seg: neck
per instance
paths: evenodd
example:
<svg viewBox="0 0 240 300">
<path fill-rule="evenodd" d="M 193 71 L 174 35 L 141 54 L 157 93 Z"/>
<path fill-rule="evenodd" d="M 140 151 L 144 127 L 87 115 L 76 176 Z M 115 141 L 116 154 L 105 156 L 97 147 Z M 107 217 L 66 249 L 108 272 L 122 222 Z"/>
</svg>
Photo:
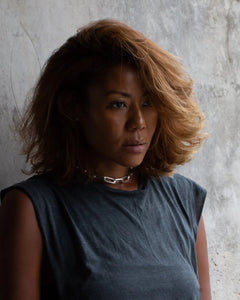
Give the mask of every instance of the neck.
<svg viewBox="0 0 240 300">
<path fill-rule="evenodd" d="M 115 179 L 120 178 L 122 178 L 129 175 L 131 172 L 130 168 L 122 166 L 116 165 L 117 166 L 113 165 L 108 166 L 104 165 L 98 165 L 96 169 L 96 175 L 104 177 L 102 176 L 105 176 L 110 177 Z"/>
</svg>

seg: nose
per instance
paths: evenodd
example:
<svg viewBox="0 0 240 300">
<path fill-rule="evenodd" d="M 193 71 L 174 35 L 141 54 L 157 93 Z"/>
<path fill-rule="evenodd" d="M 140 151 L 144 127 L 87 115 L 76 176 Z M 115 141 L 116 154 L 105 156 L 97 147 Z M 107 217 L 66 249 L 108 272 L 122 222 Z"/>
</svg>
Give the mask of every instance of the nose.
<svg viewBox="0 0 240 300">
<path fill-rule="evenodd" d="M 131 131 L 140 130 L 145 129 L 146 127 L 146 123 L 143 112 L 142 111 L 140 108 L 133 108 L 129 113 L 127 124 L 127 129 Z"/>
</svg>

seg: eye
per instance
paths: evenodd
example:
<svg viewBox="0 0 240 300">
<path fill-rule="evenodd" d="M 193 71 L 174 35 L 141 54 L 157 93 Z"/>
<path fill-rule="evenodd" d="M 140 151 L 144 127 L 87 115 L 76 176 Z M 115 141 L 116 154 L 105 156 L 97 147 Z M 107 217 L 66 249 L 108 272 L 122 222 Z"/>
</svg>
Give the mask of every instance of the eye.
<svg viewBox="0 0 240 300">
<path fill-rule="evenodd" d="M 152 104 L 150 100 L 146 100 L 143 102 L 143 106 L 146 107 L 152 107 Z"/>
<path fill-rule="evenodd" d="M 116 109 L 126 108 L 127 106 L 125 102 L 123 101 L 115 101 L 111 103 L 110 106 L 112 108 L 118 108 Z"/>
</svg>

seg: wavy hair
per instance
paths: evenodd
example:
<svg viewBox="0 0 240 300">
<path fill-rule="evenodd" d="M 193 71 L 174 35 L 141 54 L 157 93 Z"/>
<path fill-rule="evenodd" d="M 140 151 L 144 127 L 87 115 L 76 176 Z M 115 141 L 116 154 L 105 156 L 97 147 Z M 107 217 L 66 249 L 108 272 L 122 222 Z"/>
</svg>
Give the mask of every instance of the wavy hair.
<svg viewBox="0 0 240 300">
<path fill-rule="evenodd" d="M 136 168 L 137 172 L 146 178 L 157 176 L 171 176 L 177 165 L 181 165 L 191 160 L 207 135 L 202 132 L 204 120 L 203 114 L 194 98 L 193 89 L 193 82 L 176 57 L 161 48 L 141 33 L 118 21 L 106 19 L 91 23 L 79 29 L 75 35 L 71 37 L 57 50 L 50 57 L 43 68 L 32 95 L 30 103 L 23 117 L 19 130 L 24 141 L 23 152 L 26 156 L 26 161 L 31 163 L 31 169 L 28 174 L 36 173 L 41 174 L 51 172 L 58 181 L 66 182 L 74 179 L 79 171 L 78 167 L 91 169 L 88 147 L 82 133 L 80 123 L 75 119 L 74 112 L 79 105 L 83 111 L 87 106 L 86 88 L 112 66 L 119 64 L 129 64 L 136 69 L 158 112 L 158 124 L 149 149 L 141 165 Z"/>
</svg>

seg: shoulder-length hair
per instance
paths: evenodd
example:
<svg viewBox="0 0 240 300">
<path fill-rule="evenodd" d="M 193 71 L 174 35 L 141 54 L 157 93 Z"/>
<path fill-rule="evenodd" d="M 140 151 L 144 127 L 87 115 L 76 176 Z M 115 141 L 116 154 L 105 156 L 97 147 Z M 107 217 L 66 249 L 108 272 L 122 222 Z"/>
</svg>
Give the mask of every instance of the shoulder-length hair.
<svg viewBox="0 0 240 300">
<path fill-rule="evenodd" d="M 81 123 L 75 118 L 74 111 L 78 105 L 83 111 L 87 106 L 86 89 L 92 81 L 96 80 L 110 67 L 117 64 L 129 64 L 136 69 L 158 112 L 158 124 L 149 149 L 141 165 L 136 168 L 137 172 L 146 178 L 157 176 L 171 176 L 176 166 L 181 165 L 191 160 L 194 154 L 201 145 L 206 136 L 201 130 L 203 126 L 204 116 L 193 96 L 193 83 L 180 62 L 171 54 L 161 48 L 141 33 L 116 20 L 100 20 L 82 28 L 56 51 L 51 56 L 45 64 L 35 88 L 29 105 L 25 113 L 20 126 L 20 133 L 24 141 L 23 152 L 26 156 L 26 161 L 32 165 L 29 174 L 35 173 L 41 174 L 51 172 L 58 181 L 66 182 L 74 179 L 79 171 L 84 168 L 90 169 L 89 175 L 95 173 L 91 168 L 88 148 L 81 130 Z"/>
</svg>

